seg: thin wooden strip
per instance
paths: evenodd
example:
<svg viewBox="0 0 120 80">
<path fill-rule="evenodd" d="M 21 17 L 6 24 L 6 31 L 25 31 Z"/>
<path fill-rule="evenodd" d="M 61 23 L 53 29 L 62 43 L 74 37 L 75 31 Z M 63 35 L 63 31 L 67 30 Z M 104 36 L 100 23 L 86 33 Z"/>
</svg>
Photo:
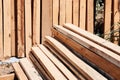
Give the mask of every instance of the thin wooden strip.
<svg viewBox="0 0 120 80">
<path fill-rule="evenodd" d="M 9 74 L 1 76 L 0 75 L 0 80 L 14 80 L 14 78 L 15 74 L 13 73 Z"/>
<path fill-rule="evenodd" d="M 79 18 L 79 0 L 73 0 L 73 24 L 77 26 L 78 26 Z"/>
<path fill-rule="evenodd" d="M 29 80 L 43 80 L 37 71 L 34 67 L 30 62 L 30 60 L 29 62 L 27 58 L 23 58 L 21 59 L 20 60 L 20 64 L 25 72 Z"/>
<path fill-rule="evenodd" d="M 59 0 L 53 0 L 53 24 L 58 24 L 59 12 Z"/>
<path fill-rule="evenodd" d="M 80 55 L 88 60 L 94 64 L 96 65 L 94 66 L 102 70 L 102 73 L 104 70 L 105 73 L 102 74 L 104 74 L 107 73 L 106 74 L 109 78 L 109 74 L 111 78 L 112 76 L 114 80 L 115 79 L 119 79 L 120 78 L 119 74 L 120 76 L 120 68 L 111 63 L 98 55 L 86 48 L 76 42 L 63 34 L 58 31 L 54 29 L 52 29 L 53 35 L 56 39 L 60 41 L 64 44 L 68 46 L 66 47 L 68 47 L 74 51 L 75 51 L 79 54 L 77 55 Z"/>
<path fill-rule="evenodd" d="M 26 76 L 21 67 L 19 64 L 20 63 L 12 63 L 12 65 L 15 71 L 15 75 L 16 74 L 18 79 L 21 80 L 28 80 L 27 76 Z"/>
<path fill-rule="evenodd" d="M 91 32 L 92 34 L 94 30 L 94 0 L 87 0 L 87 31 Z"/>
<path fill-rule="evenodd" d="M 41 65 L 44 66 L 45 70 L 51 75 L 51 79 L 64 80 L 66 80 L 65 76 L 58 70 L 55 66 L 48 58 L 38 47 L 32 47 L 32 51 L 35 55 L 35 56 L 39 57 L 39 61 L 43 64 Z"/>
<path fill-rule="evenodd" d="M 33 45 L 41 43 L 40 42 L 40 21 L 41 17 L 39 16 L 41 15 L 40 8 L 41 10 L 40 5 L 40 0 L 34 0 L 33 14 Z"/>
<path fill-rule="evenodd" d="M 24 0 L 17 0 L 17 42 L 18 40 L 17 45 L 17 57 L 24 57 L 25 56 L 24 52 L 25 52 L 24 37 L 25 33 L 24 32 L 24 6 L 25 8 L 24 3 L 25 3 Z"/>
<path fill-rule="evenodd" d="M 102 47 L 99 45 L 81 36 L 80 36 L 77 34 L 69 30 L 64 28 L 61 26 L 54 26 L 57 30 L 69 37 L 77 42 L 90 50 L 103 57 L 107 60 L 119 67 L 120 67 L 120 56 L 114 53 L 103 47 Z"/>
<path fill-rule="evenodd" d="M 2 60 L 4 56 L 3 51 L 3 18 L 2 15 L 3 17 L 2 11 L 3 13 L 2 9 L 3 11 L 2 4 L 2 0 L 0 2 L 0 60 Z"/>
<path fill-rule="evenodd" d="M 63 74 L 68 78 L 66 79 L 72 80 L 70 79 L 74 80 L 78 80 L 77 79 L 65 66 L 54 56 L 52 54 L 46 47 L 42 45 L 38 45 L 39 47 L 45 54 L 56 66 L 57 67 L 58 67 Z"/>
<path fill-rule="evenodd" d="M 120 55 L 120 47 L 112 43 L 107 41 L 104 39 L 97 36 L 86 31 L 79 28 L 76 28 L 78 27 L 72 24 L 66 23 L 68 24 L 64 24 L 64 27 L 80 35 L 81 36 L 82 36 L 100 45 L 101 46 L 102 46 L 114 52 L 119 55 Z"/>
<path fill-rule="evenodd" d="M 11 0 L 3 0 L 4 12 L 4 57 L 5 57 L 8 58 L 6 57 L 11 57 Z"/>
<path fill-rule="evenodd" d="M 88 1 L 85 0 L 80 0 L 80 17 L 79 26 L 80 28 L 85 30 L 86 28 L 86 10 L 87 12 L 86 7 L 87 6 L 86 3 Z"/>
<path fill-rule="evenodd" d="M 65 0 L 66 2 L 65 1 L 66 5 L 65 10 L 66 15 L 65 20 L 66 18 L 66 23 L 72 23 L 72 0 Z"/>
<path fill-rule="evenodd" d="M 64 54 L 64 56 L 67 60 L 71 62 L 71 64 L 73 64 L 86 78 L 90 80 L 90 79 L 93 80 L 91 79 L 102 80 L 108 80 L 100 74 L 88 65 L 82 61 L 82 60 L 77 57 L 64 46 L 59 42 L 55 39 L 49 36 L 47 36 L 45 37 L 49 44 L 50 43 L 53 47 L 54 45 L 54 49 L 55 47 L 63 56 Z"/>
</svg>

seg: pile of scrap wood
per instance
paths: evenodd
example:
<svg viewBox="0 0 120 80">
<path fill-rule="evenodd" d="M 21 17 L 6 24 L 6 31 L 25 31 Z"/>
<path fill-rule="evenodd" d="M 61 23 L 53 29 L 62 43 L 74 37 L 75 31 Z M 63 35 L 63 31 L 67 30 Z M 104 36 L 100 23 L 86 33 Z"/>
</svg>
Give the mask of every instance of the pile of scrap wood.
<svg viewBox="0 0 120 80">
<path fill-rule="evenodd" d="M 30 79 L 31 80 L 68 80 L 79 80 L 77 79 L 84 80 L 119 80 L 120 78 L 120 47 L 105 40 L 97 36 L 90 33 L 79 28 L 74 25 L 67 23 L 62 26 L 56 25 L 53 26 L 52 31 L 52 37 L 50 36 L 46 36 L 43 44 L 38 44 L 32 47 L 29 56 L 29 60 L 26 58 L 20 60 L 20 63 L 14 63 L 13 66 L 16 72 L 16 73 L 20 80 Z M 22 76 L 19 74 L 23 73 L 23 75 Z M 34 64 L 34 68 L 33 66 Z"/>
</svg>

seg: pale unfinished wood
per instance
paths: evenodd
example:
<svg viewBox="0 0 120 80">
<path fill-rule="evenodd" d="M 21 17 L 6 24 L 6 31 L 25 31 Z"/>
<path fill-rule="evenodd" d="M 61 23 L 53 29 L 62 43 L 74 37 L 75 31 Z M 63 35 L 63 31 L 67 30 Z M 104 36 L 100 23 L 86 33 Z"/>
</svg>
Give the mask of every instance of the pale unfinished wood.
<svg viewBox="0 0 120 80">
<path fill-rule="evenodd" d="M 11 0 L 3 0 L 4 12 L 4 56 L 5 58 L 10 57 L 11 57 Z"/>
<path fill-rule="evenodd" d="M 24 49 L 25 51 L 24 41 L 24 36 L 25 38 L 24 34 L 25 36 L 24 29 L 24 6 L 25 8 L 24 3 L 25 3 L 24 0 L 17 0 L 17 57 L 24 57 L 25 56 L 24 51 L 25 53 Z"/>
<path fill-rule="evenodd" d="M 111 51 L 110 51 L 107 49 L 89 40 L 81 36 L 80 36 L 77 34 L 69 30 L 62 27 L 63 26 L 56 26 L 58 25 L 54 26 L 56 29 L 67 36 L 69 36 L 69 37 L 77 42 L 87 48 L 91 50 L 97 54 L 103 57 L 112 63 L 119 67 L 120 67 L 120 56 L 116 54 Z"/>
<path fill-rule="evenodd" d="M 18 79 L 21 80 L 28 80 L 28 79 L 23 70 L 19 64 L 20 63 L 12 63 L 12 65 L 15 71 L 15 75 L 16 74 Z"/>
<path fill-rule="evenodd" d="M 9 74 L 1 76 L 0 75 L 0 80 L 14 80 L 15 74 L 13 73 Z"/>
<path fill-rule="evenodd" d="M 66 14 L 65 20 L 66 18 L 66 23 L 72 23 L 72 0 L 64 0 L 66 1 L 65 4 L 66 2 L 65 13 L 66 13 L 65 16 Z"/>
<path fill-rule="evenodd" d="M 105 73 L 103 73 L 104 75 L 106 73 L 107 76 L 107 73 L 109 77 L 110 76 L 114 78 L 112 79 L 119 79 L 120 78 L 119 74 L 120 76 L 120 68 L 111 63 L 100 56 L 98 55 L 86 48 L 76 42 L 63 34 L 58 31 L 54 29 L 52 29 L 53 35 L 54 37 L 64 44 L 68 46 L 66 47 L 68 47 L 74 51 L 76 51 L 78 55 L 80 55 L 88 60 L 94 64 L 96 65 L 94 66 L 102 70 L 102 72 L 104 71 Z"/>
<path fill-rule="evenodd" d="M 66 78 L 57 68 L 48 58 L 38 47 L 32 47 L 32 51 L 35 55 L 35 56 L 39 57 L 39 61 L 41 62 L 42 66 L 44 66 L 45 69 L 51 78 L 52 80 L 56 79 L 54 80 L 58 79 L 56 80 L 66 80 Z"/>
<path fill-rule="evenodd" d="M 28 55 L 31 49 L 32 45 L 32 19 L 31 6 L 31 0 L 25 0 L 25 40 L 26 54 L 27 58 L 29 55 Z"/>
<path fill-rule="evenodd" d="M 39 74 L 30 61 L 26 58 L 22 58 L 21 60 L 20 58 L 20 64 L 27 76 L 29 80 L 43 80 Z"/>
<path fill-rule="evenodd" d="M 73 24 L 77 26 L 78 26 L 79 18 L 79 0 L 73 0 Z"/>
<path fill-rule="evenodd" d="M 74 68 L 75 66 L 78 70 L 79 71 L 88 79 L 90 80 L 91 79 L 95 80 L 93 79 L 100 80 L 108 80 L 100 74 L 88 65 L 82 61 L 82 60 L 77 57 L 64 46 L 59 42 L 55 39 L 49 36 L 47 36 L 45 37 L 48 42 L 62 54 L 60 55 L 63 55 L 69 62 L 70 60 L 70 63 L 74 65 Z"/>
<path fill-rule="evenodd" d="M 61 72 L 68 78 L 66 79 L 72 80 L 70 79 L 74 80 L 78 80 L 77 79 L 65 66 L 53 55 L 52 54 L 46 47 L 42 45 L 38 45 L 39 47 L 44 53 L 56 66 L 57 67 L 58 67 Z"/>
<path fill-rule="evenodd" d="M 86 24 L 87 28 L 87 31 L 91 32 L 92 34 L 94 30 L 94 0 L 87 0 L 87 26 Z"/>
<path fill-rule="evenodd" d="M 53 24 L 58 24 L 59 11 L 59 0 L 53 0 Z"/>
<path fill-rule="evenodd" d="M 40 22 L 41 16 L 40 18 L 41 12 L 40 11 L 41 7 L 40 6 L 40 1 L 42 0 L 34 0 L 33 14 L 33 38 L 32 36 L 33 41 L 33 45 L 41 43 L 40 42 Z"/>
<path fill-rule="evenodd" d="M 79 13 L 80 17 L 78 18 L 80 18 L 79 22 L 79 26 L 80 28 L 85 30 L 86 28 L 86 4 L 87 0 L 80 0 L 80 10 L 79 8 L 80 12 L 80 15 Z"/>
</svg>

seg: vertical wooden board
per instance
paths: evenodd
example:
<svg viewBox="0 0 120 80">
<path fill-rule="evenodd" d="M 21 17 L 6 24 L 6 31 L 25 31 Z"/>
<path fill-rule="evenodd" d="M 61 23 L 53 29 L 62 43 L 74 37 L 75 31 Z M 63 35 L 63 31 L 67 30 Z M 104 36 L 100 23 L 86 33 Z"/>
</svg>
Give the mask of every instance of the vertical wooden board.
<svg viewBox="0 0 120 80">
<path fill-rule="evenodd" d="M 85 30 L 86 28 L 86 4 L 87 6 L 86 1 L 88 0 L 80 0 L 80 6 L 79 4 L 80 8 L 80 15 L 79 13 L 80 17 L 79 26 L 80 28 Z"/>
<path fill-rule="evenodd" d="M 16 56 L 15 48 L 16 50 L 15 45 L 15 17 L 14 10 L 15 12 L 14 4 L 14 0 L 11 0 L 11 56 Z"/>
<path fill-rule="evenodd" d="M 24 43 L 24 0 L 17 0 L 17 57 L 24 57 L 25 56 L 24 51 L 25 53 L 24 49 L 25 51 L 24 46 L 25 48 Z"/>
<path fill-rule="evenodd" d="M 42 29 L 41 41 L 43 44 L 44 38 L 46 35 L 51 35 L 51 32 L 52 22 L 53 24 L 52 19 L 52 0 L 42 0 L 42 27 L 41 25 Z"/>
<path fill-rule="evenodd" d="M 33 40 L 32 38 L 33 42 L 33 45 L 41 43 L 40 42 L 40 13 L 41 15 L 40 10 L 40 1 L 42 0 L 34 0 L 33 14 Z"/>
<path fill-rule="evenodd" d="M 32 25 L 31 16 L 32 18 L 31 11 L 31 0 L 25 0 L 25 42 L 26 54 L 27 58 L 30 50 L 31 50 L 32 44 Z"/>
<path fill-rule="evenodd" d="M 79 18 L 79 0 L 73 0 L 73 24 L 77 26 L 78 26 Z"/>
<path fill-rule="evenodd" d="M 91 32 L 92 33 L 93 33 L 94 25 L 94 0 L 87 0 L 87 31 Z"/>
<path fill-rule="evenodd" d="M 11 0 L 3 0 L 4 12 L 4 56 L 5 58 L 10 57 L 11 57 Z"/>
<path fill-rule="evenodd" d="M 72 0 L 66 0 L 66 5 L 65 9 L 66 13 L 66 18 L 65 16 L 66 20 L 66 23 L 72 23 Z"/>
<path fill-rule="evenodd" d="M 60 13 L 59 17 L 60 21 L 59 19 L 59 24 L 62 25 L 65 23 L 65 0 L 60 0 L 60 9 L 59 13 Z"/>
<path fill-rule="evenodd" d="M 53 0 L 53 24 L 58 24 L 59 11 L 59 0 Z"/>
<path fill-rule="evenodd" d="M 2 0 L 0 0 L 0 60 L 3 59 L 3 27 L 2 14 Z"/>
<path fill-rule="evenodd" d="M 104 25 L 104 34 L 109 34 L 110 33 L 111 25 L 111 10 L 112 4 L 112 0 L 105 0 L 105 15 L 104 13 L 105 17 L 104 15 L 105 20 Z M 105 38 L 107 37 L 105 36 L 104 36 Z"/>
</svg>

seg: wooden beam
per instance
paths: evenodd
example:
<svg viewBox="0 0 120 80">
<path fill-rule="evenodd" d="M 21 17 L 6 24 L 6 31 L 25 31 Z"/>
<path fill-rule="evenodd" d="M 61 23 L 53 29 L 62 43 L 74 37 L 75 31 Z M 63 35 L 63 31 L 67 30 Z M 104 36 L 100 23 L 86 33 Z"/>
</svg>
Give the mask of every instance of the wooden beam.
<svg viewBox="0 0 120 80">
<path fill-rule="evenodd" d="M 1 76 L 0 75 L 0 80 L 14 80 L 15 74 L 13 73 L 9 74 Z"/>
<path fill-rule="evenodd" d="M 15 71 L 15 75 L 16 74 L 18 79 L 21 80 L 28 80 L 28 79 L 24 72 L 19 64 L 20 63 L 12 63 L 12 65 Z"/>
<path fill-rule="evenodd" d="M 22 58 L 24 59 L 20 59 L 20 64 L 27 76 L 29 80 L 43 80 L 37 71 L 34 67 L 30 62 L 30 60 L 29 62 L 27 58 Z"/>
<path fill-rule="evenodd" d="M 42 65 L 43 67 L 44 65 L 44 70 L 46 70 L 48 74 L 51 78 L 53 80 L 55 79 L 60 80 L 66 80 L 65 76 L 60 72 L 57 68 L 48 58 L 38 47 L 32 47 L 32 51 L 34 54 L 34 55 L 38 57 L 40 62 Z"/>
<path fill-rule="evenodd" d="M 66 23 L 68 24 L 64 24 L 64 27 L 80 35 L 81 36 L 82 36 L 96 43 L 96 44 L 100 44 L 99 45 L 104 47 L 117 54 L 120 55 L 120 47 L 104 39 L 97 36 L 86 31 L 79 28 L 76 28 L 78 27 L 72 24 Z"/>
<path fill-rule="evenodd" d="M 116 54 L 111 51 L 110 51 L 107 49 L 89 40 L 71 31 L 60 26 L 54 26 L 57 30 L 69 37 L 80 44 L 92 51 L 99 55 L 103 57 L 107 60 L 119 67 L 120 67 L 120 56 Z"/>
<path fill-rule="evenodd" d="M 67 79 L 72 80 L 70 79 L 74 80 L 78 80 L 77 79 L 65 66 L 52 54 L 46 47 L 42 45 L 38 45 L 39 47 L 44 53 L 56 66 L 67 78 Z"/>
<path fill-rule="evenodd" d="M 98 55 L 86 48 L 76 42 L 63 34 L 58 31 L 54 29 L 52 29 L 53 35 L 55 38 L 61 42 L 74 51 L 75 51 L 79 54 L 76 55 L 80 55 L 88 60 L 96 66 L 94 67 L 96 67 L 102 70 L 102 72 L 105 72 L 107 76 L 108 75 L 109 77 L 109 75 L 115 79 L 119 79 L 120 77 L 118 76 L 120 73 L 120 68 L 106 60 L 102 57 Z"/>
<path fill-rule="evenodd" d="M 17 57 L 24 57 L 25 56 L 24 52 L 25 54 L 25 48 L 24 41 L 25 43 L 24 39 L 25 35 L 24 30 L 25 29 L 24 26 L 24 6 L 25 8 L 24 4 L 25 4 L 24 0 L 17 0 Z"/>
<path fill-rule="evenodd" d="M 33 39 L 33 45 L 41 43 L 40 42 L 40 26 L 41 26 L 40 22 L 41 16 L 40 17 L 41 13 L 40 11 L 41 7 L 40 6 L 41 2 L 40 4 L 41 0 L 34 0 L 33 14 L 33 36 L 32 41 Z"/>
<path fill-rule="evenodd" d="M 61 55 L 63 55 L 65 59 L 71 63 L 73 65 L 74 65 L 75 68 L 77 68 L 77 70 L 83 74 L 87 79 L 93 79 L 102 80 L 106 80 L 106 78 L 104 77 L 92 68 L 80 59 L 77 57 L 64 46 L 59 42 L 55 39 L 49 36 L 47 36 L 45 37 L 47 42 L 49 43 L 61 53 Z"/>
</svg>

